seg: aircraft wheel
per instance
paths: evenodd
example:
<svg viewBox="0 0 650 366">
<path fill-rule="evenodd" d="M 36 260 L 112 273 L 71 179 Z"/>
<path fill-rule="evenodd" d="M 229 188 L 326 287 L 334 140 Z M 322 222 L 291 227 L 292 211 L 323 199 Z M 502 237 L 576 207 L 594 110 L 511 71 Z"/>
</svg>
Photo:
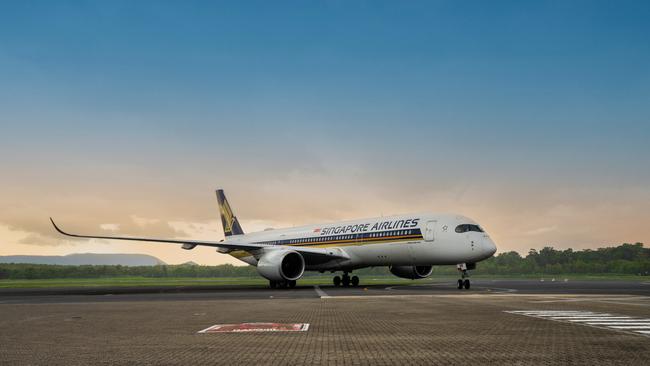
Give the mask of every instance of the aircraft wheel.
<svg viewBox="0 0 650 366">
<path fill-rule="evenodd" d="M 341 278 L 339 276 L 335 276 L 333 279 L 333 282 L 336 287 L 340 286 L 341 284 Z"/>
<path fill-rule="evenodd" d="M 344 276 L 342 280 L 343 285 L 344 287 L 348 287 L 350 284 L 350 277 L 348 276 Z"/>
<path fill-rule="evenodd" d="M 275 289 L 277 286 L 277 282 L 273 280 L 270 280 L 269 282 L 270 288 Z"/>
<path fill-rule="evenodd" d="M 465 279 L 463 285 L 465 289 L 470 289 L 470 283 L 469 279 Z"/>
<path fill-rule="evenodd" d="M 290 288 L 294 288 L 296 287 L 296 283 L 298 283 L 294 280 L 290 281 L 289 282 L 289 286 Z"/>
<path fill-rule="evenodd" d="M 358 276 L 354 276 L 351 278 L 351 282 L 352 286 L 357 287 L 359 284 L 359 278 Z"/>
<path fill-rule="evenodd" d="M 281 281 L 280 284 L 280 286 L 278 287 L 283 288 L 287 288 L 288 284 L 288 282 L 286 281 Z"/>
<path fill-rule="evenodd" d="M 458 287 L 456 288 L 460 289 L 463 289 L 463 281 L 464 280 L 460 279 L 458 281 Z"/>
</svg>

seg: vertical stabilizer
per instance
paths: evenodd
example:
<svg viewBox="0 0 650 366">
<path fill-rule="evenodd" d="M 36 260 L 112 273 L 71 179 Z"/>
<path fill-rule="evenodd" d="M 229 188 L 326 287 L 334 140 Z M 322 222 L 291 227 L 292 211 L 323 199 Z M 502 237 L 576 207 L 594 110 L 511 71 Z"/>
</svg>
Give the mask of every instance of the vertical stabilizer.
<svg viewBox="0 0 650 366">
<path fill-rule="evenodd" d="M 225 236 L 240 235 L 244 233 L 226 198 L 223 189 L 217 189 L 216 193 L 219 206 L 223 228 Z"/>
</svg>

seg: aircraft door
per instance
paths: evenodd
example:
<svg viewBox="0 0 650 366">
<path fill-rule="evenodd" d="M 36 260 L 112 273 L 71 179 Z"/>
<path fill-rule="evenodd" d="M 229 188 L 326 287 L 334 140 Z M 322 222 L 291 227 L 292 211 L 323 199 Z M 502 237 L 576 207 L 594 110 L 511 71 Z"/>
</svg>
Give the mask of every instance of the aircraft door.
<svg viewBox="0 0 650 366">
<path fill-rule="evenodd" d="M 437 221 L 433 220 L 431 220 L 426 222 L 424 233 L 424 237 L 425 241 L 431 242 L 435 240 L 435 232 L 437 224 Z"/>
</svg>

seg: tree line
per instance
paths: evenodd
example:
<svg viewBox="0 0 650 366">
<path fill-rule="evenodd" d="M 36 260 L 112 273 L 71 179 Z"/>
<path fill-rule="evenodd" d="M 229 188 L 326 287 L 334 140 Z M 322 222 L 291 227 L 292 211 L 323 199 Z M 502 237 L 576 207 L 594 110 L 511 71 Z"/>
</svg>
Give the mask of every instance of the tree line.
<svg viewBox="0 0 650 366">
<path fill-rule="evenodd" d="M 646 275 L 650 274 L 650 249 L 644 248 L 642 242 L 592 250 L 588 249 L 576 251 L 571 249 L 557 250 L 549 246 L 539 250 L 531 249 L 525 257 L 514 251 L 502 253 L 478 264 L 477 273 L 494 275 L 575 274 L 619 274 Z M 257 268 L 250 266 L 235 266 L 228 264 L 213 266 L 183 265 L 133 266 L 109 265 L 55 265 L 10 263 L 0 265 L 0 279 L 91 278 L 130 277 L 258 277 Z M 384 267 L 360 269 L 354 272 L 363 275 L 389 275 L 388 269 Z M 433 275 L 456 274 L 455 266 L 436 266 Z"/>
<path fill-rule="evenodd" d="M 650 249 L 644 248 L 642 243 L 626 244 L 615 247 L 600 248 L 595 250 L 589 249 L 575 251 L 571 249 L 557 250 L 552 247 L 545 247 L 538 251 L 532 248 L 524 258 L 515 251 L 502 253 L 479 264 L 481 273 L 492 274 L 614 274 L 650 275 Z"/>
</svg>

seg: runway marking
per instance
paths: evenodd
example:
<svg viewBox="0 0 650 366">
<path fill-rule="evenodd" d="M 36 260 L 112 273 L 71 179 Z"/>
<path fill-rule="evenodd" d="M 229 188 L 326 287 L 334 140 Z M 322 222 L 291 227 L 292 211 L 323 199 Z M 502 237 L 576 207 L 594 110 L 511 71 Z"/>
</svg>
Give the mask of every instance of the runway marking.
<svg viewBox="0 0 650 366">
<path fill-rule="evenodd" d="M 622 320 L 624 319 L 627 320 L 631 318 L 628 316 L 603 316 L 599 317 L 591 316 L 576 316 L 568 317 L 565 316 L 561 317 L 555 317 L 552 319 L 559 320 L 565 320 L 565 319 L 571 322 L 587 322 L 591 320 Z"/>
<path fill-rule="evenodd" d="M 627 316 L 617 316 L 606 313 L 597 313 L 586 311 L 564 311 L 542 310 L 522 310 L 518 311 L 503 311 L 507 313 L 543 319 L 571 324 L 578 324 L 639 335 L 650 336 L 650 319 Z"/>
<path fill-rule="evenodd" d="M 506 294 L 518 292 L 518 290 L 516 289 L 507 288 L 491 287 L 479 286 L 475 286 L 475 288 L 484 288 L 488 290 L 488 291 L 497 290 L 496 294 Z"/>
<path fill-rule="evenodd" d="M 530 301 L 533 303 L 553 303 L 576 302 L 596 302 L 612 304 L 616 304 L 640 306 L 650 306 L 650 297 L 646 296 L 637 296 L 633 295 L 623 296 L 618 295 L 610 296 L 599 296 L 587 295 L 580 298 L 567 298 L 561 299 L 550 296 L 553 299 L 547 300 Z"/>
<path fill-rule="evenodd" d="M 315 284 L 314 289 L 319 297 L 322 298 L 329 298 L 332 296 L 330 296 L 326 293 L 317 285 L 316 286 Z"/>
<path fill-rule="evenodd" d="M 196 333 L 231 333 L 254 332 L 301 332 L 309 330 L 309 323 L 261 323 L 221 324 L 211 326 Z"/>
<path fill-rule="evenodd" d="M 644 322 L 587 322 L 584 324 L 593 325 L 599 325 L 618 326 L 646 326 L 650 325 L 650 321 L 646 321 Z"/>
<path fill-rule="evenodd" d="M 625 296 L 621 296 L 613 295 L 605 296 L 583 295 L 585 296 L 582 298 L 563 299 L 541 300 L 536 302 L 541 303 L 566 302 L 592 301 L 617 301 L 640 300 L 650 300 L 650 297 L 646 296 L 637 296 L 631 295 Z"/>
<path fill-rule="evenodd" d="M 444 283 L 434 283 L 430 284 L 405 285 L 397 285 L 385 287 L 384 290 L 388 290 L 405 289 L 409 290 L 416 289 L 422 287 L 442 287 L 452 289 L 456 288 L 456 286 L 452 284 Z M 495 294 L 508 293 L 514 293 L 519 290 L 508 288 L 493 287 L 483 286 L 477 286 L 472 287 L 475 289 L 484 289 Z"/>
<path fill-rule="evenodd" d="M 459 297 L 480 299 L 478 298 L 519 298 L 523 299 L 534 298 L 548 298 L 550 295 L 542 294 L 532 294 L 510 293 L 493 292 L 489 293 L 482 292 L 478 293 L 469 291 L 471 292 L 460 291 L 453 293 L 431 294 L 397 294 L 375 295 L 377 293 L 361 295 L 332 295 L 328 298 L 335 299 L 359 299 L 363 298 L 367 299 L 378 298 L 459 298 Z M 584 295 L 565 294 L 551 295 L 551 296 L 564 297 L 569 297 L 582 296 Z M 578 311 L 574 312 L 569 312 L 569 314 L 577 313 Z"/>
<path fill-rule="evenodd" d="M 397 288 L 407 288 L 427 287 L 443 287 L 454 288 L 455 285 L 453 286 L 447 283 L 430 283 L 432 284 L 427 284 L 407 285 L 395 285 L 387 287 L 383 290 L 393 290 Z"/>
</svg>

